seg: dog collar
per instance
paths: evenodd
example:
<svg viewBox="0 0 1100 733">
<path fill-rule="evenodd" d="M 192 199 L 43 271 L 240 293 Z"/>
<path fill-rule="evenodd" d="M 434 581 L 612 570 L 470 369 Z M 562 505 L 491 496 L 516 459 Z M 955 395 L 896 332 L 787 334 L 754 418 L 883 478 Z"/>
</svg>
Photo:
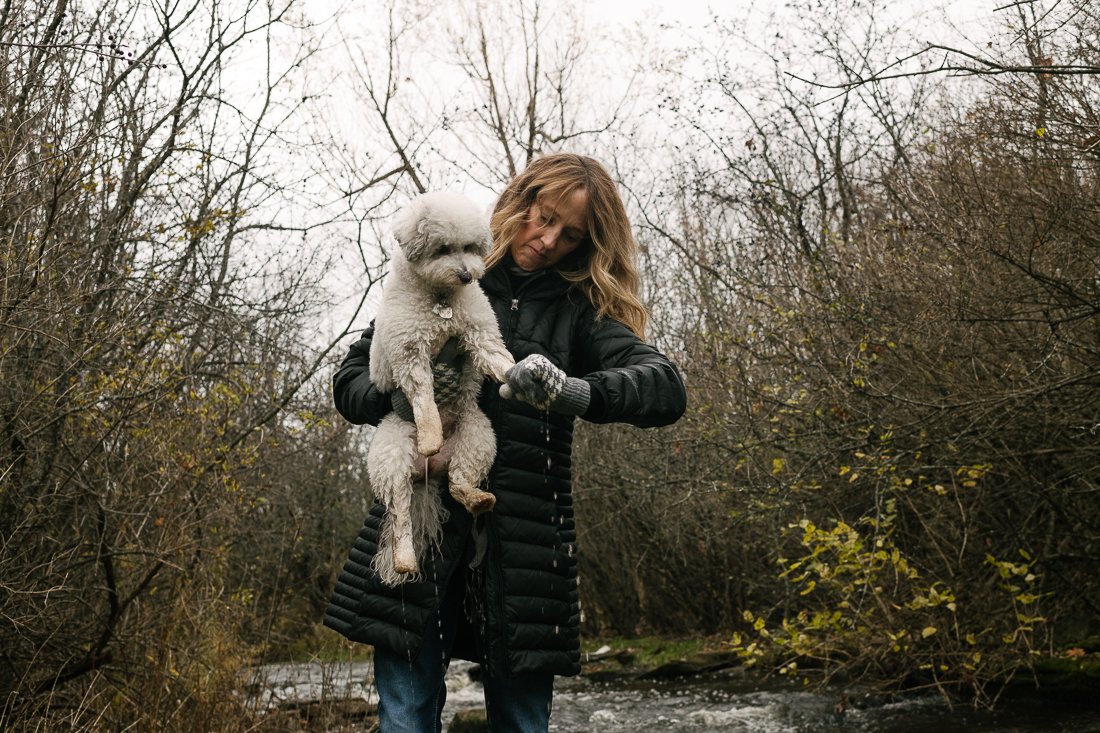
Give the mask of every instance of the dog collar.
<svg viewBox="0 0 1100 733">
<path fill-rule="evenodd" d="M 445 320 L 450 320 L 453 316 L 453 309 L 448 305 L 442 301 L 435 303 L 432 309 L 433 314 Z"/>
</svg>

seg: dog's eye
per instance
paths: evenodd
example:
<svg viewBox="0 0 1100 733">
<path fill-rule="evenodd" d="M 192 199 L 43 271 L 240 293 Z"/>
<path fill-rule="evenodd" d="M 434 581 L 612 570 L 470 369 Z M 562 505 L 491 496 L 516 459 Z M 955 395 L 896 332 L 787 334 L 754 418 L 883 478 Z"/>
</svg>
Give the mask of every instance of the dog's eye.
<svg viewBox="0 0 1100 733">
<path fill-rule="evenodd" d="M 450 249 L 447 245 L 443 245 L 438 247 L 436 251 L 436 256 L 443 256 L 449 253 Z"/>
<path fill-rule="evenodd" d="M 464 249 L 466 253 L 476 253 L 478 250 L 478 245 L 470 243 L 466 245 Z"/>
</svg>

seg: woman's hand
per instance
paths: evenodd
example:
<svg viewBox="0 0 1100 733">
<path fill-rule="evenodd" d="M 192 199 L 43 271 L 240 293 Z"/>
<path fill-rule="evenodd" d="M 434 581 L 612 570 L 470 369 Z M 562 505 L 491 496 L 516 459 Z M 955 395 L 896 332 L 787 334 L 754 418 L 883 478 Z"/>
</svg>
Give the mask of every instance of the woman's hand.
<svg viewBox="0 0 1100 733">
<path fill-rule="evenodd" d="M 533 354 L 523 359 L 505 373 L 506 382 L 501 385 L 499 392 L 502 398 L 524 401 L 541 410 L 552 410 L 563 414 L 578 415 L 585 413 L 590 401 L 590 386 L 585 380 L 569 377 L 545 357 L 539 354 Z"/>
</svg>

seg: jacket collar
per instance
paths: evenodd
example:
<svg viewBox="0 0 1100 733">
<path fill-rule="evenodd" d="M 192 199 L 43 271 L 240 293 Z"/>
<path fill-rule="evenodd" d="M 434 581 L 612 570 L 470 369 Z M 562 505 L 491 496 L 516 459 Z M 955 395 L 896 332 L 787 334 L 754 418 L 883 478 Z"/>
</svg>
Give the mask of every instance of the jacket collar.
<svg viewBox="0 0 1100 733">
<path fill-rule="evenodd" d="M 534 275 L 523 278 L 514 277 L 509 274 L 509 266 L 513 263 L 509 254 L 504 259 L 485 273 L 481 280 L 482 288 L 486 293 L 511 300 L 522 295 L 523 297 L 556 298 L 564 294 L 570 288 L 570 283 L 562 278 L 556 269 L 550 268 L 538 275 Z"/>
</svg>

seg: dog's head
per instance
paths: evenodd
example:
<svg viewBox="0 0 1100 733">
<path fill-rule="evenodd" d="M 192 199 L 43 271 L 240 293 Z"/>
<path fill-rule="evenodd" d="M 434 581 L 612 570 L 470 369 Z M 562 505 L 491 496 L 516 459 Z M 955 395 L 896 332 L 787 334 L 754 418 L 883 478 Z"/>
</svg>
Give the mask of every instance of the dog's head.
<svg viewBox="0 0 1100 733">
<path fill-rule="evenodd" d="M 462 195 L 441 191 L 425 193 L 414 199 L 400 211 L 394 223 L 393 232 L 404 258 L 416 274 L 437 290 L 453 290 L 478 280 L 484 273 L 484 258 L 489 253 L 491 238 L 487 218 L 477 204 Z"/>
</svg>

